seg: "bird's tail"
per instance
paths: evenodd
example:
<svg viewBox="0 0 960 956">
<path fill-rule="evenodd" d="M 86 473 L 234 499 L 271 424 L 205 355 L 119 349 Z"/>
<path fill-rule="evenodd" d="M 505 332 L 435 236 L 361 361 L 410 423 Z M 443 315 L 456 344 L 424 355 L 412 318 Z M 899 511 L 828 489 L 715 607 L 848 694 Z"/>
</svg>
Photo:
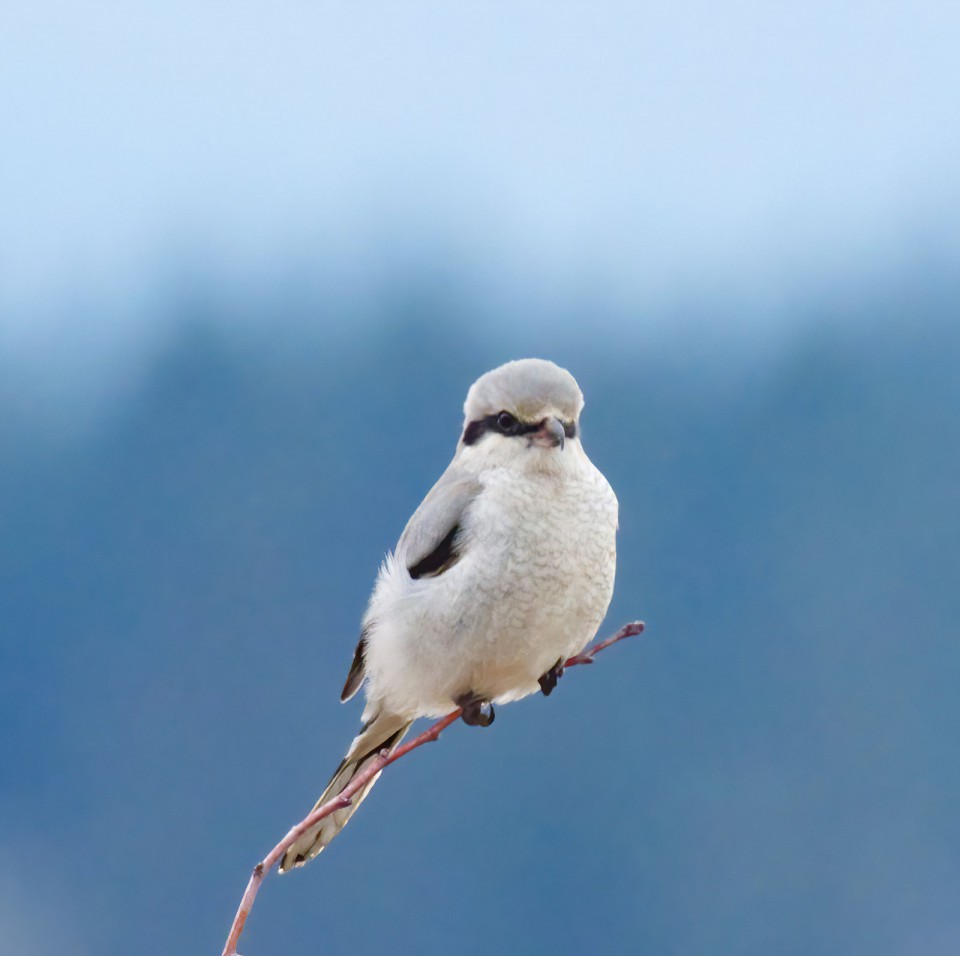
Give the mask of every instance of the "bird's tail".
<svg viewBox="0 0 960 956">
<path fill-rule="evenodd" d="M 354 777 L 384 750 L 392 751 L 401 741 L 412 721 L 396 715 L 381 713 L 366 723 L 352 743 L 346 755 L 313 809 L 316 809 L 342 792 Z M 330 814 L 301 836 L 286 852 L 280 865 L 280 873 L 303 865 L 322 851 L 345 825 L 379 777 L 379 773 L 353 796 L 351 805 Z"/>
</svg>

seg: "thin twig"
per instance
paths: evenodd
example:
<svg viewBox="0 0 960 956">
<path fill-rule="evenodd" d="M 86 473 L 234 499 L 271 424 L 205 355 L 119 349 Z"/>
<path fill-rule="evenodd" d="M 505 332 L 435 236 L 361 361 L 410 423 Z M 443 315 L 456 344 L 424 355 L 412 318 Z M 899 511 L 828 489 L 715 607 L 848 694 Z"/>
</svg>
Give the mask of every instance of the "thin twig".
<svg viewBox="0 0 960 956">
<path fill-rule="evenodd" d="M 242 898 L 221 956 L 239 956 L 236 947 L 264 877 L 301 835 L 332 813 L 350 806 L 354 795 L 386 767 L 423 745 L 437 740 L 442 732 L 462 716 L 462 709 L 457 709 L 436 722 L 419 735 L 391 752 L 383 751 L 334 798 L 317 808 L 292 829 L 286 835 L 254 869 Z M 582 664 L 592 664 L 597 653 L 628 637 L 639 635 L 644 629 L 643 622 L 631 622 L 623 627 L 612 637 L 596 644 L 564 662 L 564 668 Z"/>
<path fill-rule="evenodd" d="M 586 649 L 579 654 L 565 661 L 564 668 L 580 664 L 592 664 L 597 654 L 620 641 L 626 638 L 639 635 L 643 632 L 645 626 L 643 622 L 637 621 L 623 626 L 615 635 Z"/>
</svg>

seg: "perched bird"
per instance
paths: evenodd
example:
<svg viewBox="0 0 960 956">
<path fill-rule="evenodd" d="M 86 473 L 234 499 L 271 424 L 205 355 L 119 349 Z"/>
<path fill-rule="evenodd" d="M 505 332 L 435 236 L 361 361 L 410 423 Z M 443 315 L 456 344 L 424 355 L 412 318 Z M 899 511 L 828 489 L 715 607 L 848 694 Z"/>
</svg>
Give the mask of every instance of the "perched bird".
<svg viewBox="0 0 960 956">
<path fill-rule="evenodd" d="M 382 751 L 394 749 L 416 717 L 440 717 L 461 706 L 465 723 L 486 726 L 494 721 L 494 705 L 554 689 L 565 660 L 581 651 L 596 632 L 610 603 L 614 580 L 618 502 L 610 486 L 582 449 L 579 418 L 584 398 L 572 374 L 546 360 L 528 359 L 510 362 L 483 375 L 470 387 L 465 404 L 465 425 L 452 462 L 411 517 L 393 553 L 383 563 L 363 621 L 359 642 L 341 697 L 348 701 L 364 683 L 367 701 L 362 727 L 316 806 L 336 797 L 359 771 Z M 352 805 L 331 814 L 302 836 L 284 855 L 281 872 L 303 864 L 321 851 L 344 826 L 377 777 L 354 797 Z"/>
</svg>

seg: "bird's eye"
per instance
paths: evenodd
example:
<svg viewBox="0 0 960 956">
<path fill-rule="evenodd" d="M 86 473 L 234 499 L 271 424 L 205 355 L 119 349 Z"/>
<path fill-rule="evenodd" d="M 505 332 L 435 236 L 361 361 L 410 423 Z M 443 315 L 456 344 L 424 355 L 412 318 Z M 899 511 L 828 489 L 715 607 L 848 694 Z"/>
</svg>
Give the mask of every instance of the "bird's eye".
<svg viewBox="0 0 960 956">
<path fill-rule="evenodd" d="M 508 412 L 502 410 L 497 417 L 497 423 L 498 429 L 505 433 L 510 431 L 517 425 L 517 419 Z"/>
</svg>

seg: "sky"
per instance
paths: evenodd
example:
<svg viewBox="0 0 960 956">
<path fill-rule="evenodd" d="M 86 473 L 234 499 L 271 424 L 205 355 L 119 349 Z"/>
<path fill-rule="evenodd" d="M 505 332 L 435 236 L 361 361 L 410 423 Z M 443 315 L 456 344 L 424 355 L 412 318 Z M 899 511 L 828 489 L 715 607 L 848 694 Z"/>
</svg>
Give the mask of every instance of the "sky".
<svg viewBox="0 0 960 956">
<path fill-rule="evenodd" d="M 769 300 L 810 283 L 854 274 L 863 280 L 914 259 L 918 244 L 956 253 L 960 200 L 960 73 L 955 54 L 960 33 L 960 8 L 950 3 L 546 3 L 109 3 L 13 2 L 0 14 L 0 180 L 0 348 L 41 355 L 63 340 L 95 339 L 103 330 L 124 351 L 155 328 L 157 290 L 184 273 L 243 290 L 302 271 L 348 288 L 374 285 L 443 251 L 491 295 L 542 301 L 546 310 L 585 289 L 601 289 L 611 304 L 662 314 L 665 302 L 730 299 L 752 323 L 769 321 Z"/>
<path fill-rule="evenodd" d="M 582 441 L 620 498 L 617 583 L 604 634 L 639 616 L 648 631 L 564 679 L 556 692 L 502 707 L 489 730 L 460 727 L 389 771 L 340 838 L 309 868 L 265 882 L 242 944 L 246 956 L 284 952 L 508 953 L 605 954 L 949 954 L 960 952 L 960 766 L 956 758 L 960 536 L 960 328 L 933 302 L 911 299 L 912 311 L 883 333 L 807 334 L 800 347 L 746 376 L 714 356 L 699 365 L 610 345 L 601 357 L 575 346 L 549 353 L 575 372 L 586 397 Z M 0 760 L 0 847 L 8 866 L 0 884 L 0 952 L 37 956 L 218 953 L 252 866 L 314 802 L 359 724 L 362 701 L 338 702 L 377 565 L 452 454 L 465 391 L 477 373 L 511 356 L 512 340 L 450 328 L 425 335 L 355 336 L 348 348 L 249 349 L 207 327 L 180 341 L 94 435 L 52 450 L 35 429 L 10 429 L 10 405 L 0 400 Z"/>
<path fill-rule="evenodd" d="M 15 864 L 0 882 L 0 940 L 26 956 L 64 952 L 99 953 L 216 951 L 255 853 L 313 799 L 358 717 L 335 703 L 375 567 L 451 454 L 466 386 L 487 367 L 523 354 L 548 355 L 575 371 L 587 397 L 589 449 L 621 496 L 620 576 L 612 619 L 647 618 L 650 638 L 574 680 L 546 707 L 519 705 L 483 735 L 410 763 L 320 868 L 266 892 L 250 932 L 250 953 L 314 945 L 316 904 L 334 884 L 343 894 L 326 928 L 341 950 L 381 952 L 402 937 L 413 951 L 479 951 L 537 948 L 559 909 L 569 914 L 555 945 L 576 953 L 598 945 L 586 915 L 603 912 L 609 952 L 628 939 L 652 952 L 953 952 L 958 950 L 957 610 L 957 259 L 960 243 L 960 6 L 944 2 L 402 3 L 4 2 L 0 15 L 0 703 L 1 849 Z M 288 694 L 291 661 L 305 668 L 318 693 Z M 401 880 L 411 899 L 437 901 L 430 920 L 393 890 Z M 418 787 L 438 793 L 436 813 L 423 814 Z M 276 770 L 306 764 L 296 782 Z"/>
</svg>

